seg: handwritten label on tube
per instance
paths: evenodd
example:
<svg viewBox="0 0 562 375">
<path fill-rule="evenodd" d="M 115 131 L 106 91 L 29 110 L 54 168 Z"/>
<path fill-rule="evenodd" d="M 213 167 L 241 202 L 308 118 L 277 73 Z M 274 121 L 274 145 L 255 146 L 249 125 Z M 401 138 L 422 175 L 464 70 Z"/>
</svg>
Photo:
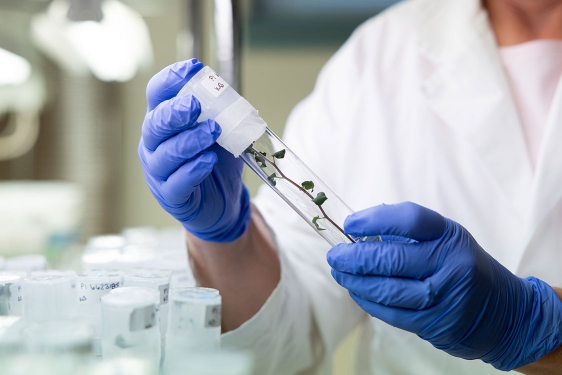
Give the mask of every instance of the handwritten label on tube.
<svg viewBox="0 0 562 375">
<path fill-rule="evenodd" d="M 205 322 L 205 328 L 213 328 L 220 327 L 221 323 L 221 305 L 210 305 L 206 307 Z"/>
<path fill-rule="evenodd" d="M 98 283 L 84 282 L 80 282 L 77 284 L 78 294 L 78 298 L 80 303 L 97 303 L 101 301 L 101 297 L 106 294 L 113 289 L 120 287 L 121 285 L 120 280 L 115 282 L 106 282 Z"/>
<path fill-rule="evenodd" d="M 217 97 L 225 90 L 230 87 L 228 83 L 214 72 L 207 76 L 201 81 L 201 85 L 210 93 L 215 97 Z"/>
</svg>

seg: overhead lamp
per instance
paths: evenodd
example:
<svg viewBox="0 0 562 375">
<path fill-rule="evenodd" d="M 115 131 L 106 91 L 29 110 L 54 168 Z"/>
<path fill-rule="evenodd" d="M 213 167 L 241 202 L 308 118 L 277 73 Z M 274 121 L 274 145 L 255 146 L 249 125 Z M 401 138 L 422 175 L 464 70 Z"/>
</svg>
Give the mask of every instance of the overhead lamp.
<svg viewBox="0 0 562 375">
<path fill-rule="evenodd" d="M 27 81 L 31 75 L 32 68 L 30 62 L 26 59 L 10 51 L 0 48 L 0 86 L 15 85 L 20 85 Z"/>
<path fill-rule="evenodd" d="M 45 12 L 34 17 L 31 23 L 33 40 L 39 49 L 71 74 L 80 75 L 92 74 L 101 81 L 126 81 L 135 76 L 139 69 L 152 63 L 153 55 L 148 27 L 141 16 L 136 11 L 117 0 L 55 0 Z"/>
</svg>

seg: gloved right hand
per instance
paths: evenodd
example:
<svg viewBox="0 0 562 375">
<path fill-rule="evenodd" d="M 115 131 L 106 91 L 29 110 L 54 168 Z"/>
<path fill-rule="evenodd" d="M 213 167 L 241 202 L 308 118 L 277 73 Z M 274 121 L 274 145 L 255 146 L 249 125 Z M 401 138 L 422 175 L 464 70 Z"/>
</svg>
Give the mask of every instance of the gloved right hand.
<svg viewBox="0 0 562 375">
<path fill-rule="evenodd" d="M 198 100 L 190 95 L 175 97 L 181 89 L 204 65 L 194 59 L 170 65 L 158 73 L 147 84 L 147 113 L 144 120 L 138 152 L 147 184 L 153 195 L 161 206 L 184 226 L 189 232 L 206 241 L 219 242 L 231 242 L 240 237 L 248 227 L 251 211 L 248 191 L 242 182 L 243 161 L 238 159 L 215 143 L 221 132 L 220 126 L 212 120 L 196 122 L 201 112 Z"/>
</svg>

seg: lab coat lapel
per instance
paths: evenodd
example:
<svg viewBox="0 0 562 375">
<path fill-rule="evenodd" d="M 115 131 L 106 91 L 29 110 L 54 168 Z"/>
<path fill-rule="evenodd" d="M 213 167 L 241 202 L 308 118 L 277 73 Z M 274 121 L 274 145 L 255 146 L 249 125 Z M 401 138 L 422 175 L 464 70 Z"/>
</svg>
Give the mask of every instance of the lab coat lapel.
<svg viewBox="0 0 562 375">
<path fill-rule="evenodd" d="M 535 171 L 535 178 L 532 191 L 532 210 L 531 215 L 534 226 L 538 226 L 543 219 L 562 197 L 562 149 L 561 145 L 562 139 L 562 77 L 560 77 L 557 90 L 553 99 L 541 145 Z"/>
<path fill-rule="evenodd" d="M 525 221 L 528 211 L 533 174 L 516 108 L 504 73 L 500 63 L 494 36 L 489 24 L 487 15 L 477 0 L 448 0 L 444 2 L 434 2 L 439 4 L 438 9 L 432 9 L 420 33 L 419 40 L 420 51 L 423 58 L 428 60 L 427 76 L 422 87 L 430 108 L 474 148 L 483 165 L 482 178 L 491 177 L 507 199 L 508 203 L 520 218 Z"/>
</svg>

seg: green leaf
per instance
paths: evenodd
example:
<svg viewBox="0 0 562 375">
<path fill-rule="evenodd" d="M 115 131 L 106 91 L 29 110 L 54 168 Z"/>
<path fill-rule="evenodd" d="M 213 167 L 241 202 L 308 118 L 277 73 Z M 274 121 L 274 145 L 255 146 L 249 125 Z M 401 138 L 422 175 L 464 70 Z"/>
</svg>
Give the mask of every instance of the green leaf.
<svg viewBox="0 0 562 375">
<path fill-rule="evenodd" d="M 286 150 L 284 149 L 281 150 L 276 152 L 272 154 L 272 157 L 277 159 L 281 159 L 284 158 Z"/>
<path fill-rule="evenodd" d="M 252 155 L 254 155 L 254 158 L 257 163 L 261 163 L 259 167 L 263 168 L 267 167 L 267 164 L 265 158 L 266 153 L 262 152 L 256 152 Z"/>
<path fill-rule="evenodd" d="M 253 143 L 245 149 L 244 152 L 245 153 L 253 154 L 255 152 L 253 148 Z"/>
<path fill-rule="evenodd" d="M 312 193 L 314 190 L 314 183 L 311 181 L 305 181 L 300 185 L 306 190 L 311 190 Z"/>
<path fill-rule="evenodd" d="M 272 186 L 276 186 L 276 183 L 275 178 L 278 178 L 274 172 L 273 174 L 267 177 L 268 181 L 270 182 Z"/>
<path fill-rule="evenodd" d="M 323 219 L 325 218 L 323 217 L 315 216 L 312 220 L 312 222 L 315 226 L 318 231 L 325 230 L 326 230 L 325 228 L 321 228 L 317 222 L 318 220 Z"/>
<path fill-rule="evenodd" d="M 317 198 L 312 199 L 312 200 L 316 205 L 320 206 L 328 199 L 326 196 L 324 192 L 319 192 L 316 197 Z"/>
</svg>

